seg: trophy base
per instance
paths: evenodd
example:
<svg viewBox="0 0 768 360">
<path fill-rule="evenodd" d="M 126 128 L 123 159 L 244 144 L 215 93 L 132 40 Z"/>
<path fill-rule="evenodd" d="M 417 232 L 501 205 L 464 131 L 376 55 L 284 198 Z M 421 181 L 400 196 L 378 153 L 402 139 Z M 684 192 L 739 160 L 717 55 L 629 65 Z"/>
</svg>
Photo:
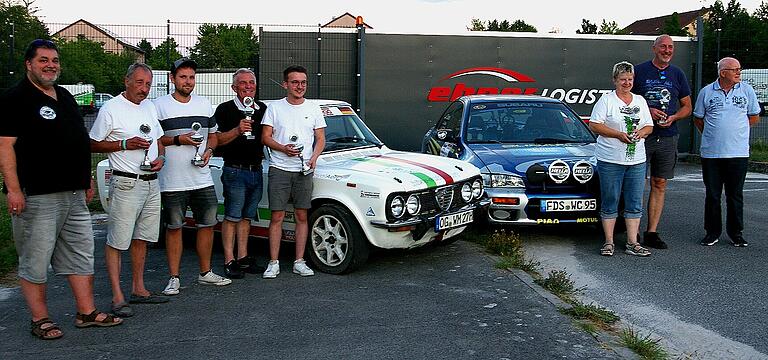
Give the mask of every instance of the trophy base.
<svg viewBox="0 0 768 360">
<path fill-rule="evenodd" d="M 151 171 L 152 167 L 152 165 L 148 164 L 143 164 L 138 168 L 143 171 Z"/>
<path fill-rule="evenodd" d="M 256 138 L 255 136 L 251 135 L 245 135 L 245 139 L 250 140 L 252 140 Z"/>
<path fill-rule="evenodd" d="M 309 175 L 313 173 L 314 173 L 315 168 L 310 168 L 308 169 L 302 169 L 301 173 L 303 174 L 301 175 Z"/>
<path fill-rule="evenodd" d="M 192 161 L 191 159 L 191 164 L 199 167 L 204 165 L 206 161 L 194 159 Z"/>
</svg>

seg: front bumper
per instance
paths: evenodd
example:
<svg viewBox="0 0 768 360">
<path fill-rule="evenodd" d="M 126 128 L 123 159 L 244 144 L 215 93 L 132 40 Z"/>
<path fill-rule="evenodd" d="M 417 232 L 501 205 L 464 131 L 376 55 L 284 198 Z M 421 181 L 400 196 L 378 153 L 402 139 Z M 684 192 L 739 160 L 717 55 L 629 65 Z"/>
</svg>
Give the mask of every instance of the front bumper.
<svg viewBox="0 0 768 360">
<path fill-rule="evenodd" d="M 371 221 L 370 224 L 377 228 L 386 229 L 391 232 L 398 231 L 410 231 L 414 241 L 418 241 L 424 237 L 424 235 L 435 228 L 435 221 L 440 216 L 472 210 L 475 212 L 474 217 L 476 222 L 479 216 L 484 214 L 484 210 L 490 205 L 490 199 L 484 198 L 476 202 L 469 204 L 457 209 L 454 209 L 449 212 L 438 213 L 427 216 L 419 216 L 404 220 L 392 221 L 391 222 L 376 220 Z"/>
<path fill-rule="evenodd" d="M 524 189 L 514 188 L 485 188 L 486 195 L 490 201 L 494 198 L 503 199 L 517 199 L 516 204 L 506 204 L 491 201 L 486 215 L 489 222 L 495 224 L 528 225 L 553 224 L 563 224 L 567 223 L 582 224 L 599 223 L 598 210 L 577 212 L 542 213 L 539 208 L 540 200 L 547 199 L 596 198 L 594 194 L 540 194 L 530 195 L 525 193 Z"/>
</svg>

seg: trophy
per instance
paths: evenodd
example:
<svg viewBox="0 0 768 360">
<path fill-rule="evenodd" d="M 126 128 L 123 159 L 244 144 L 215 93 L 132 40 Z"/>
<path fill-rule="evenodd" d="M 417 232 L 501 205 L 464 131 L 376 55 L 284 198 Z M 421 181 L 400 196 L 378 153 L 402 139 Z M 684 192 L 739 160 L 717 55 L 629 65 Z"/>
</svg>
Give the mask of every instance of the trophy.
<svg viewBox="0 0 768 360">
<path fill-rule="evenodd" d="M 290 138 L 290 142 L 294 143 L 294 148 L 299 152 L 298 157 L 300 161 L 301 165 L 301 171 L 303 175 L 307 175 L 313 173 L 314 169 L 309 167 L 309 165 L 305 161 L 302 153 L 304 148 L 304 144 L 297 144 L 298 136 L 293 134 Z"/>
<path fill-rule="evenodd" d="M 255 111 L 253 107 L 254 105 L 254 99 L 251 97 L 245 97 L 243 100 L 243 104 L 245 108 L 243 111 L 245 118 L 248 122 L 252 122 L 251 117 Z M 251 140 L 255 138 L 251 131 L 245 131 L 243 134 L 247 140 Z"/>
<path fill-rule="evenodd" d="M 141 125 L 139 129 L 142 134 L 143 139 L 147 141 L 151 146 L 153 139 L 149 135 L 151 131 L 151 126 L 145 123 Z M 149 147 L 145 150 L 144 159 L 140 165 L 140 170 L 145 171 L 151 171 L 152 167 L 151 161 L 148 156 L 149 151 Z"/>
<path fill-rule="evenodd" d="M 666 110 L 671 99 L 671 94 L 669 90 L 665 88 L 661 90 L 660 89 L 659 96 L 660 94 L 659 102 L 661 106 L 661 110 L 666 114 Z M 661 125 L 665 125 L 668 121 L 666 118 L 661 120 L 657 121 Z"/>
<path fill-rule="evenodd" d="M 202 126 L 199 122 L 195 122 L 191 125 L 191 129 L 195 132 L 189 137 L 195 142 L 196 142 L 195 146 L 196 150 L 195 155 L 191 161 L 194 166 L 202 166 L 205 162 L 202 157 L 199 153 L 199 148 L 204 138 L 199 132 Z"/>
</svg>

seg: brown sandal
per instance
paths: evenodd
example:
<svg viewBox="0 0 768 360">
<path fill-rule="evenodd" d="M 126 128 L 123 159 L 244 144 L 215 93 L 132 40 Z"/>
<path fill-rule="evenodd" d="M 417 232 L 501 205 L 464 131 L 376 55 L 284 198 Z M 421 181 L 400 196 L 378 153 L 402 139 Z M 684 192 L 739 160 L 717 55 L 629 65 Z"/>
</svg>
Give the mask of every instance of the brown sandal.
<svg viewBox="0 0 768 360">
<path fill-rule="evenodd" d="M 109 314 L 99 312 L 98 310 L 94 310 L 91 314 L 82 314 L 78 312 L 76 315 L 76 321 L 75 326 L 79 328 L 84 328 L 94 326 L 103 327 L 107 327 L 114 326 L 122 324 L 123 319 L 114 316 Z M 104 314 L 106 316 L 101 320 L 96 320 L 100 314 Z"/>
<path fill-rule="evenodd" d="M 48 318 L 44 318 L 37 321 L 31 321 L 31 333 L 36 336 L 40 339 L 47 340 L 51 340 L 60 338 L 64 335 L 58 325 Z M 59 334 L 57 335 L 50 335 L 50 333 L 58 330 Z M 47 324 L 51 324 L 46 327 L 43 326 Z"/>
<path fill-rule="evenodd" d="M 600 254 L 603 256 L 613 256 L 614 252 L 614 244 L 606 243 L 601 247 Z"/>
</svg>

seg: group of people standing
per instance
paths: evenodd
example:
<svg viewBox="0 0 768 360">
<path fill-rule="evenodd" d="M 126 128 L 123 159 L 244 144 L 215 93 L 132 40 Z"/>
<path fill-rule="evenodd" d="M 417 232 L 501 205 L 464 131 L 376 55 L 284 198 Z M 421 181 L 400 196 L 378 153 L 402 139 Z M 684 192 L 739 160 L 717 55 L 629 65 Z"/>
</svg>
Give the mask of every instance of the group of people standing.
<svg viewBox="0 0 768 360">
<path fill-rule="evenodd" d="M 721 195 L 725 190 L 727 207 L 726 232 L 735 247 L 746 247 L 748 243 L 743 236 L 743 188 L 747 172 L 750 127 L 759 121 L 760 108 L 754 89 L 740 80 L 741 68 L 738 60 L 727 56 L 717 63 L 718 79 L 701 89 L 694 107 L 688 82 L 682 70 L 671 64 L 675 44 L 670 36 L 662 35 L 656 38 L 652 46 L 654 58 L 635 67 L 626 61 L 614 65 L 612 74 L 615 90 L 601 97 L 595 105 L 590 118 L 590 127 L 598 136 L 596 153 L 601 190 L 601 218 L 605 239 L 600 251 L 601 255 L 612 256 L 615 250 L 614 229 L 619 212 L 620 199 L 624 200 L 624 215 L 627 232 L 626 254 L 638 256 L 650 256 L 649 248 L 664 249 L 668 247 L 657 231 L 663 209 L 667 182 L 674 177 L 679 133 L 677 122 L 686 119 L 693 113 L 695 126 L 702 133 L 701 150 L 703 180 L 706 188 L 704 223 L 706 234 L 699 244 L 709 247 L 717 243 L 722 232 Z M 648 200 L 648 226 L 642 237 L 642 246 L 639 241 L 639 226 L 643 211 L 643 198 L 646 176 L 650 173 L 650 188 Z"/>
<path fill-rule="evenodd" d="M 147 100 L 152 82 L 152 69 L 144 63 L 131 64 L 124 77 L 125 91 L 102 106 L 89 133 L 70 93 L 55 84 L 61 70 L 57 44 L 48 40 L 36 40 L 29 44 L 25 55 L 26 77 L 0 97 L 0 102 L 10 113 L 8 120 L 0 122 L 0 162 L 18 257 L 21 288 L 31 314 L 31 333 L 44 340 L 63 337 L 62 329 L 49 318 L 46 299 L 47 265 L 51 264 L 56 275 L 67 275 L 77 306 L 76 327 L 115 326 L 134 314 L 131 304 L 154 304 L 167 302 L 181 290 L 180 266 L 183 247 L 181 230 L 186 221 L 187 208 L 191 208 L 195 227 L 199 271 L 198 284 L 224 286 L 247 273 L 263 273 L 263 278 L 274 278 L 281 272 L 278 258 L 285 210 L 295 208 L 296 258 L 292 271 L 302 276 L 315 275 L 303 259 L 308 232 L 307 216 L 312 192 L 311 173 L 324 146 L 325 121 L 319 106 L 303 98 L 307 88 L 307 69 L 291 65 L 283 72 L 286 97 L 268 106 L 255 99 L 257 81 L 253 70 L 237 69 L 232 78 L 233 99 L 219 105 L 214 112 L 208 99 L 193 94 L 197 64 L 187 57 L 174 61 L 169 75 L 175 92 L 153 100 Z M 96 310 L 93 295 L 94 239 L 87 203 L 93 196 L 90 153 L 108 153 L 111 175 L 109 181 L 109 209 L 105 259 L 112 292 L 111 314 Z M 265 269 L 258 266 L 246 247 L 252 220 L 258 220 L 258 206 L 263 193 L 262 166 L 265 145 L 271 154 L 268 185 L 270 214 L 270 260 Z M 169 278 L 162 297 L 147 290 L 143 278 L 148 243 L 158 242 L 162 210 L 167 226 L 165 233 Z M 208 163 L 215 151 L 223 157 L 222 184 L 224 189 L 225 215 L 222 231 L 225 277 L 212 272 L 213 227 L 217 224 L 218 202 Z M 130 253 L 132 278 L 130 295 L 126 298 L 120 283 L 122 250 Z"/>
</svg>

